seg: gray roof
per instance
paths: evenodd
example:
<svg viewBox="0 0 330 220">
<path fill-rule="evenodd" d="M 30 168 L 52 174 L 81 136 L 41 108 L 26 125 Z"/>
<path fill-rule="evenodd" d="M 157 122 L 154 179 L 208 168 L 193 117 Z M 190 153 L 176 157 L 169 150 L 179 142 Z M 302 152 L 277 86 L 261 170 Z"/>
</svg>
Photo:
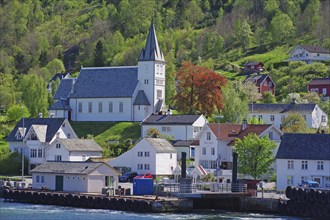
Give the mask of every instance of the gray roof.
<svg viewBox="0 0 330 220">
<path fill-rule="evenodd" d="M 257 75 L 252 75 L 247 77 L 244 81 L 244 82 L 248 82 L 249 81 L 254 83 L 258 85 L 260 85 L 268 76 L 269 78 L 269 74 L 259 74 Z"/>
<path fill-rule="evenodd" d="M 282 136 L 281 143 L 277 152 L 276 159 L 296 159 L 317 160 L 330 160 L 330 134 L 309 134 L 291 133 L 287 133 Z"/>
<path fill-rule="evenodd" d="M 70 151 L 91 151 L 93 152 L 98 151 L 102 151 L 102 149 L 94 140 L 90 139 L 59 139 L 60 142 Z"/>
<path fill-rule="evenodd" d="M 145 119 L 141 124 L 142 125 L 191 125 L 202 115 L 151 115 Z"/>
<path fill-rule="evenodd" d="M 56 133 L 60 128 L 65 121 L 67 119 L 63 118 L 24 118 L 24 127 L 26 127 L 27 131 L 29 130 L 32 125 L 47 125 L 46 140 L 46 142 L 50 142 L 52 138 L 56 135 Z M 22 141 L 21 139 L 17 139 L 15 135 L 16 135 L 18 128 L 23 127 L 23 119 L 21 119 L 16 125 L 14 129 L 11 132 L 6 139 L 6 141 L 10 142 L 17 141 Z"/>
<path fill-rule="evenodd" d="M 199 140 L 175 140 L 177 141 L 173 141 L 172 144 L 175 147 L 187 147 L 199 145 Z"/>
<path fill-rule="evenodd" d="M 159 99 L 156 104 L 155 107 L 155 112 L 160 112 L 161 108 L 163 104 L 164 99 L 163 101 L 163 99 Z"/>
<path fill-rule="evenodd" d="M 330 53 L 329 50 L 326 49 L 320 46 L 304 45 L 299 45 L 303 48 L 309 52 L 316 53 L 321 53 L 328 54 Z"/>
<path fill-rule="evenodd" d="M 133 105 L 150 105 L 150 103 L 147 97 L 146 96 L 145 92 L 143 90 L 139 90 L 136 97 L 134 102 Z"/>
<path fill-rule="evenodd" d="M 49 110 L 67 110 L 71 111 L 72 110 L 69 104 L 69 100 L 61 100 L 57 101 L 52 105 L 49 108 Z"/>
<path fill-rule="evenodd" d="M 47 125 L 32 125 L 32 127 L 36 135 L 40 141 L 41 142 L 45 142 L 46 139 Z"/>
<path fill-rule="evenodd" d="M 138 82 L 137 77 L 138 69 L 135 65 L 134 67 L 104 67 L 86 68 L 82 68 L 75 84 L 73 94 L 68 95 L 71 98 L 101 98 L 132 97 L 133 94 Z"/>
<path fill-rule="evenodd" d="M 157 153 L 176 153 L 176 150 L 171 143 L 170 144 L 167 140 L 158 138 L 143 138 L 153 146 Z"/>
<path fill-rule="evenodd" d="M 153 22 L 150 26 L 149 33 L 147 39 L 145 48 L 141 51 L 138 61 L 161 61 L 165 62 L 164 56 L 158 44 L 158 42 L 155 30 L 155 28 Z"/>
<path fill-rule="evenodd" d="M 61 162 L 49 161 L 39 165 L 30 172 L 34 173 L 32 172 L 45 173 L 54 173 L 73 174 L 88 174 L 92 172 L 94 170 L 99 167 L 105 163 L 97 162 Z"/>
<path fill-rule="evenodd" d="M 290 103 L 286 104 L 249 104 L 249 111 L 252 112 L 252 109 L 254 114 L 263 113 L 272 113 L 276 114 L 293 113 L 303 113 L 307 114 L 308 113 L 312 113 L 316 106 L 316 104 L 309 104 L 311 103 L 305 104 L 297 104 Z"/>
<path fill-rule="evenodd" d="M 76 79 L 77 78 L 69 78 L 61 80 L 60 84 L 53 97 L 53 99 L 57 100 L 65 98 L 68 98 L 69 95 L 72 87 L 72 85 Z"/>
</svg>

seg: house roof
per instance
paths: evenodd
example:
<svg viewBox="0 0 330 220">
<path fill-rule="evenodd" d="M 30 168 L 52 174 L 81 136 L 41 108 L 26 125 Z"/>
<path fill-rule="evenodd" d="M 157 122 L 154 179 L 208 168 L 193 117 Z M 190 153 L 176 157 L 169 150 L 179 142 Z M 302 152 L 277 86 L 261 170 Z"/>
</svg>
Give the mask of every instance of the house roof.
<svg viewBox="0 0 330 220">
<path fill-rule="evenodd" d="M 305 103 L 299 104 L 290 103 L 286 104 L 261 104 L 257 103 L 259 104 L 249 104 L 249 110 L 251 113 L 253 109 L 253 114 L 264 113 L 271 113 L 275 114 L 286 113 L 303 113 L 307 114 L 313 112 L 316 106 L 316 104 Z"/>
<path fill-rule="evenodd" d="M 59 139 L 60 142 L 70 151 L 86 151 L 91 152 L 89 151 L 96 152 L 94 151 L 102 152 L 102 149 L 94 140 L 90 139 Z"/>
<path fill-rule="evenodd" d="M 71 90 L 72 86 L 74 83 L 76 79 L 77 78 L 68 78 L 61 80 L 60 84 L 53 97 L 53 99 L 58 100 L 65 98 L 68 98 L 69 95 Z"/>
<path fill-rule="evenodd" d="M 147 142 L 151 144 L 158 154 L 159 153 L 176 153 L 176 150 L 171 143 L 170 144 L 167 140 L 158 138 L 144 138 Z"/>
<path fill-rule="evenodd" d="M 199 140 L 176 140 L 172 142 L 172 145 L 175 147 L 184 147 L 195 146 L 199 145 Z"/>
<path fill-rule="evenodd" d="M 329 85 L 330 87 L 330 78 L 315 78 L 311 80 L 308 84 L 309 85 Z"/>
<path fill-rule="evenodd" d="M 145 90 L 139 90 L 135 99 L 133 105 L 150 105 L 150 103 L 144 91 Z"/>
<path fill-rule="evenodd" d="M 153 22 L 150 26 L 149 32 L 146 43 L 145 47 L 141 52 L 138 61 L 161 61 L 165 62 L 164 56 L 159 46 L 156 34 L 154 25 Z"/>
<path fill-rule="evenodd" d="M 27 131 L 30 130 L 31 125 L 46 125 L 47 127 L 46 138 L 46 142 L 50 142 L 51 140 L 56 134 L 66 119 L 64 118 L 24 118 L 24 127 L 23 124 L 23 119 L 22 119 L 17 123 L 15 127 L 11 132 L 6 139 L 6 141 L 10 142 L 17 141 L 23 141 L 20 139 L 16 139 L 16 135 L 18 128 L 26 127 Z"/>
<path fill-rule="evenodd" d="M 70 110 L 68 111 L 72 110 L 69 104 L 69 100 L 65 99 L 67 100 L 60 100 L 56 101 L 53 105 L 50 106 L 48 110 Z"/>
<path fill-rule="evenodd" d="M 73 94 L 68 95 L 71 98 L 107 98 L 114 97 L 112 98 L 121 97 L 132 97 L 133 94 L 138 82 L 137 77 L 138 69 L 135 65 L 134 67 L 104 67 L 86 68 L 82 68 L 75 84 Z"/>
<path fill-rule="evenodd" d="M 237 138 L 242 139 L 246 136 L 251 133 L 254 133 L 259 136 L 262 133 L 269 128 L 273 126 L 274 125 L 266 124 L 258 124 L 256 125 L 252 124 L 248 124 L 246 128 L 247 129 L 242 130 L 242 125 L 238 124 L 231 124 L 227 123 L 225 124 L 211 123 L 207 125 L 209 126 L 209 127 L 217 138 L 217 139 L 227 141 L 229 141 L 229 145 L 234 145 L 234 140 Z"/>
<path fill-rule="evenodd" d="M 249 81 L 254 83 L 259 86 L 268 76 L 270 79 L 269 74 L 259 74 L 257 75 L 252 75 L 247 77 L 244 81 L 244 83 Z"/>
<path fill-rule="evenodd" d="M 140 124 L 142 125 L 191 125 L 202 115 L 150 115 Z"/>
<path fill-rule="evenodd" d="M 300 46 L 309 52 L 316 53 L 321 53 L 328 54 L 330 53 L 329 50 L 326 49 L 320 46 L 306 45 L 298 45 Z"/>
<path fill-rule="evenodd" d="M 108 164 L 99 162 L 62 162 L 48 161 L 39 165 L 30 172 L 33 173 L 52 173 L 73 174 L 85 174 L 85 175 L 90 173 L 96 169 L 104 164 L 108 166 L 112 169 L 114 170 L 114 168 L 110 167 Z"/>
<path fill-rule="evenodd" d="M 287 133 L 282 136 L 282 139 L 275 159 L 296 159 L 317 160 L 330 160 L 330 134 L 311 134 L 291 133 Z"/>
<path fill-rule="evenodd" d="M 256 65 L 260 64 L 264 65 L 262 64 L 264 63 L 255 61 L 252 61 L 245 63 L 244 66 L 251 65 Z"/>
<path fill-rule="evenodd" d="M 53 76 L 49 81 L 49 82 L 54 81 L 56 81 L 58 79 L 62 80 L 63 79 L 66 77 L 68 77 L 71 75 L 68 73 L 57 73 L 54 75 Z"/>
</svg>

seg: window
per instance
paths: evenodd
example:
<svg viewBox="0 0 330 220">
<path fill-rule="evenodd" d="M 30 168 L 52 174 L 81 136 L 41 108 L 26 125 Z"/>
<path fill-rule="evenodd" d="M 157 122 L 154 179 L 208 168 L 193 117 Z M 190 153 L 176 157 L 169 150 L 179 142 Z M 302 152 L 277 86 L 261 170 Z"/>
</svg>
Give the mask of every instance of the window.
<svg viewBox="0 0 330 220">
<path fill-rule="evenodd" d="M 42 180 L 39 182 L 44 183 L 44 176 L 41 176 L 40 180 Z"/>
<path fill-rule="evenodd" d="M 71 134 L 69 132 L 67 135 L 68 140 L 69 139 L 71 138 Z"/>
<path fill-rule="evenodd" d="M 262 115 L 258 115 L 258 121 L 260 122 L 262 120 L 263 116 Z"/>
<path fill-rule="evenodd" d="M 327 94 L 327 88 L 322 88 L 322 94 L 325 95 Z"/>
<path fill-rule="evenodd" d="M 202 149 L 202 155 L 206 155 L 206 148 L 204 146 Z"/>
<path fill-rule="evenodd" d="M 310 91 L 313 92 L 317 93 L 318 95 L 319 91 L 318 88 L 311 88 Z"/>
<path fill-rule="evenodd" d="M 61 155 L 54 155 L 54 160 L 57 161 L 63 161 L 61 159 Z"/>
<path fill-rule="evenodd" d="M 323 161 L 317 161 L 317 170 L 323 170 L 324 169 L 324 165 Z"/>
<path fill-rule="evenodd" d="M 302 167 L 300 167 L 304 170 L 307 170 L 308 168 L 308 161 L 302 161 Z"/>
<path fill-rule="evenodd" d="M 30 157 L 32 158 L 36 158 L 37 156 L 37 149 L 31 149 L 30 152 Z"/>
<path fill-rule="evenodd" d="M 78 103 L 78 112 L 81 113 L 82 113 L 82 103 Z"/>
<path fill-rule="evenodd" d="M 103 111 L 103 109 L 102 102 L 99 102 L 98 107 L 99 114 L 100 113 L 104 112 Z"/>
<path fill-rule="evenodd" d="M 170 159 L 172 159 L 172 154 L 170 154 Z"/>
<path fill-rule="evenodd" d="M 109 112 L 113 112 L 113 103 L 111 101 L 109 104 Z"/>
<path fill-rule="evenodd" d="M 39 183 L 40 181 L 40 176 L 37 175 L 36 178 L 36 183 Z"/>
<path fill-rule="evenodd" d="M 321 122 L 324 123 L 326 122 L 326 117 L 327 116 L 323 115 L 321 117 Z"/>
<path fill-rule="evenodd" d="M 215 148 L 211 148 L 211 155 L 215 155 Z"/>
<path fill-rule="evenodd" d="M 42 158 L 42 149 L 38 149 L 38 158 Z"/>
<path fill-rule="evenodd" d="M 139 170 L 143 170 L 143 164 L 137 164 L 137 169 Z"/>
<path fill-rule="evenodd" d="M 150 164 L 144 164 L 144 169 L 146 170 L 150 170 Z"/>
<path fill-rule="evenodd" d="M 162 90 L 157 90 L 157 99 L 162 99 L 163 95 L 162 97 Z"/>
<path fill-rule="evenodd" d="M 56 144 L 56 148 L 59 149 L 61 148 L 61 144 Z"/>
<path fill-rule="evenodd" d="M 119 112 L 122 113 L 123 111 L 123 102 L 120 102 L 119 105 Z"/>
<path fill-rule="evenodd" d="M 302 115 L 302 116 L 306 122 L 306 115 Z"/>
<path fill-rule="evenodd" d="M 92 102 L 89 102 L 88 105 L 88 112 L 91 113 L 92 113 Z"/>
<path fill-rule="evenodd" d="M 207 140 L 211 140 L 211 133 L 209 132 L 207 132 Z"/>
<path fill-rule="evenodd" d="M 138 152 L 138 157 L 143 157 L 143 152 Z"/>
<path fill-rule="evenodd" d="M 105 186 L 108 187 L 113 187 L 114 183 L 114 177 L 112 176 L 105 176 Z"/>
<path fill-rule="evenodd" d="M 269 132 L 269 136 L 268 134 L 270 140 L 273 140 L 273 132 Z"/>
<path fill-rule="evenodd" d="M 164 132 L 168 131 L 166 132 L 170 132 L 171 131 L 171 127 L 162 127 L 162 131 Z"/>
<path fill-rule="evenodd" d="M 294 169 L 294 161 L 290 160 L 288 162 L 288 169 Z"/>
<path fill-rule="evenodd" d="M 17 133 L 17 139 L 22 139 L 22 137 L 20 133 Z"/>
<path fill-rule="evenodd" d="M 150 152 L 145 152 L 145 157 L 149 157 L 150 156 Z"/>
<path fill-rule="evenodd" d="M 293 185 L 293 176 L 287 176 L 287 185 Z"/>
<path fill-rule="evenodd" d="M 275 115 L 270 115 L 270 121 L 273 122 L 275 121 Z"/>
<path fill-rule="evenodd" d="M 146 84 L 148 84 L 148 79 L 145 79 L 144 82 Z"/>
</svg>

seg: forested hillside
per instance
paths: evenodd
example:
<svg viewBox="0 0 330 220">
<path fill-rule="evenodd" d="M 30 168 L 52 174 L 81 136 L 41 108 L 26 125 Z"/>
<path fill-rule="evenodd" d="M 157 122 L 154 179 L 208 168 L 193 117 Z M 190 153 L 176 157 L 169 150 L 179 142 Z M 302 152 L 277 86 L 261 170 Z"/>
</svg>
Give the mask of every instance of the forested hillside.
<svg viewBox="0 0 330 220">
<path fill-rule="evenodd" d="M 267 70 L 278 84 L 277 96 L 279 101 L 292 92 L 305 92 L 307 81 L 314 77 L 325 77 L 329 75 L 329 65 L 318 63 L 311 65 L 300 63 L 289 66 L 281 61 L 288 57 L 289 50 L 297 44 L 319 45 L 330 50 L 329 15 L 329 0 L 323 0 L 0 0 L 0 110 L 4 113 L 15 104 L 26 105 L 29 116 L 36 117 L 39 111 L 47 115 L 47 109 L 52 102 L 51 95 L 45 90 L 46 84 L 55 73 L 68 72 L 75 76 L 79 73 L 81 66 L 99 66 L 136 65 L 139 53 L 144 45 L 149 26 L 152 21 L 155 23 L 158 39 L 166 60 L 167 87 L 166 92 L 167 104 L 172 104 L 175 93 L 175 73 L 184 61 L 188 60 L 195 64 L 205 66 L 233 79 L 240 70 L 240 66 L 247 61 L 256 60 L 264 62 Z"/>
</svg>

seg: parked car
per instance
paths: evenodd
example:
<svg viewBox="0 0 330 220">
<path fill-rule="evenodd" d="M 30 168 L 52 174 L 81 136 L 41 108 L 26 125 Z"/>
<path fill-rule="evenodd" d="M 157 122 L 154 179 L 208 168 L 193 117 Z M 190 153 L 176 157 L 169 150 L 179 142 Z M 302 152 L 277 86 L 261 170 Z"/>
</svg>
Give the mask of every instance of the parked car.
<svg viewBox="0 0 330 220">
<path fill-rule="evenodd" d="M 152 180 L 153 176 L 153 175 L 148 173 L 147 174 L 139 175 L 134 178 L 151 178 Z"/>
<path fill-rule="evenodd" d="M 132 182 L 135 177 L 139 175 L 135 172 L 127 172 L 125 173 L 119 177 L 119 182 Z"/>
<path fill-rule="evenodd" d="M 320 184 L 318 182 L 309 180 L 305 180 L 304 182 L 303 180 L 301 185 L 305 188 L 320 188 Z"/>
</svg>

